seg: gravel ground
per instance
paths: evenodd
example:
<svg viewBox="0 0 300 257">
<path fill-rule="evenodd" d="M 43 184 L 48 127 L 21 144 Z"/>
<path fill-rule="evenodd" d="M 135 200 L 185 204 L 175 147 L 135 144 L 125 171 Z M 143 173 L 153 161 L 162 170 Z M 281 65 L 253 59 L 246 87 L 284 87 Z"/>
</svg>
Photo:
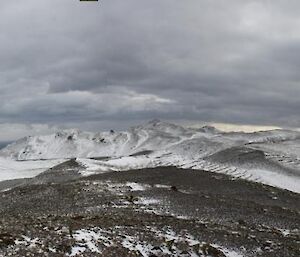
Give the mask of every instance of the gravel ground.
<svg viewBox="0 0 300 257">
<path fill-rule="evenodd" d="M 300 257 L 300 196 L 296 193 L 242 180 L 234 180 L 229 176 L 198 170 L 184 170 L 173 167 L 169 167 L 106 173 L 83 178 L 78 175 L 78 166 L 71 160 L 48 171 L 33 179 L 1 183 L 0 188 L 3 190 L 10 186 L 16 187 L 0 192 L 0 256 L 135 256 L 207 256 L 218 257 L 257 256 Z"/>
</svg>

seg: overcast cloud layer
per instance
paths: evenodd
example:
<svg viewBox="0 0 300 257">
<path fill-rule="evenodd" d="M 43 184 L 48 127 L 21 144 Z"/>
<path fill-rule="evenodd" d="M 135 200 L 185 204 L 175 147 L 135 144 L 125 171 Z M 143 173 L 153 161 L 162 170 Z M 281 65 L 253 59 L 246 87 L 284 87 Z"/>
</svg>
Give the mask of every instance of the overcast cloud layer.
<svg viewBox="0 0 300 257">
<path fill-rule="evenodd" d="M 0 123 L 4 129 L 12 124 L 20 130 L 46 130 L 55 126 L 79 127 L 85 129 L 106 129 L 110 126 L 121 128 L 152 118 L 206 122 L 300 127 L 299 111 L 300 107 L 300 4 L 299 0 L 159 0 L 104 0 L 97 2 L 81 2 L 77 0 L 13 0 L 0 2 Z"/>
</svg>

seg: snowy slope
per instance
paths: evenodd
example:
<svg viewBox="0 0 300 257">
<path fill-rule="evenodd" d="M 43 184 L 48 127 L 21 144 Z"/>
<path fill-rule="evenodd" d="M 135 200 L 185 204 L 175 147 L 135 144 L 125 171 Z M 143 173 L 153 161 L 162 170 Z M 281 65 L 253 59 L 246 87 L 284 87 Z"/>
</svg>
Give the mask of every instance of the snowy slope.
<svg viewBox="0 0 300 257">
<path fill-rule="evenodd" d="M 111 156 L 120 156 L 132 154 L 139 151 L 146 150 L 158 150 L 177 143 L 181 140 L 188 138 L 193 135 L 194 131 L 171 124 L 156 121 L 152 121 L 142 126 L 133 127 L 127 131 L 123 132 L 106 132 L 96 133 L 84 132 L 77 130 L 64 130 L 50 135 L 34 137 L 28 137 L 21 139 L 10 145 L 0 151 L 0 156 L 8 157 L 19 160 L 53 159 L 58 158 L 88 157 Z"/>
<path fill-rule="evenodd" d="M 47 160 L 41 161 L 43 160 L 37 161 L 17 161 L 5 158 L 0 158 L 0 181 L 15 179 L 22 178 L 28 178 L 33 177 L 48 169 L 49 168 L 54 166 L 64 161 L 62 160 Z"/>
<path fill-rule="evenodd" d="M 16 160 L 31 160 L 71 158 L 79 158 L 78 162 L 87 168 L 82 174 L 87 175 L 97 172 L 104 172 L 110 170 L 123 170 L 172 165 L 184 168 L 204 169 L 210 171 L 224 173 L 237 177 L 285 188 L 293 191 L 300 192 L 300 132 L 285 130 L 278 130 L 249 133 L 236 132 L 232 133 L 225 133 L 208 126 L 198 129 L 187 128 L 157 120 L 153 120 L 145 124 L 133 127 L 127 131 L 119 132 L 115 131 L 94 133 L 75 130 L 64 130 L 51 135 L 23 138 L 8 146 L 0 151 L 0 156 Z M 91 160 L 90 157 L 109 157 L 104 160 Z"/>
</svg>

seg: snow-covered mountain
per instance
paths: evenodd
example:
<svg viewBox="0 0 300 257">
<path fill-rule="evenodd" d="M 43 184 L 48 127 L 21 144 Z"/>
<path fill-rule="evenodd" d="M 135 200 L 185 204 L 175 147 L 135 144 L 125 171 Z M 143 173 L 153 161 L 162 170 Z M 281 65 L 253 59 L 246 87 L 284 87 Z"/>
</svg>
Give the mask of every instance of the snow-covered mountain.
<svg viewBox="0 0 300 257">
<path fill-rule="evenodd" d="M 0 157 L 18 160 L 31 160 L 73 158 L 78 158 L 78 162 L 86 167 L 86 174 L 109 170 L 122 170 L 138 168 L 173 165 L 184 168 L 203 169 L 216 172 L 227 173 L 233 176 L 261 182 L 300 192 L 300 133 L 296 131 L 282 130 L 276 130 L 251 133 L 234 132 L 226 133 L 209 126 L 197 129 L 184 127 L 157 120 L 153 120 L 145 124 L 133 127 L 126 131 L 120 132 L 113 131 L 94 133 L 75 130 L 64 130 L 50 135 L 27 137 L 17 141 L 0 150 Z"/>
<path fill-rule="evenodd" d="M 85 157 L 118 156 L 129 155 L 142 150 L 156 150 L 165 148 L 173 144 L 177 144 L 181 140 L 190 138 L 194 133 L 194 131 L 175 125 L 157 121 L 153 121 L 143 125 L 130 128 L 128 131 L 120 132 L 115 132 L 112 130 L 108 132 L 91 133 L 73 129 L 71 130 L 63 130 L 53 134 L 49 135 L 33 137 L 31 136 L 23 138 L 8 146 L 0 151 L 0 155 L 18 160 L 47 159 L 62 158 Z"/>
</svg>

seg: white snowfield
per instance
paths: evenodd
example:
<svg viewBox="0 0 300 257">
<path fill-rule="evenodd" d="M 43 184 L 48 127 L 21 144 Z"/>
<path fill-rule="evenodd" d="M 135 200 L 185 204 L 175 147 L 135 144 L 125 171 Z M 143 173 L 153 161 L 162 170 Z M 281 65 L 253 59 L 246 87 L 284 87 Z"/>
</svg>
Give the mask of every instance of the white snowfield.
<svg viewBox="0 0 300 257">
<path fill-rule="evenodd" d="M 198 129 L 186 128 L 181 126 L 155 120 L 142 125 L 133 127 L 127 131 L 119 132 L 112 131 L 98 133 L 84 132 L 77 130 L 64 130 L 51 135 L 28 137 L 19 140 L 0 151 L 0 165 L 12 168 L 0 171 L 0 180 L 24 176 L 33 176 L 39 173 L 38 167 L 44 170 L 53 164 L 54 165 L 62 159 L 75 158 L 83 166 L 82 175 L 89 175 L 100 172 L 117 171 L 162 166 L 175 166 L 183 168 L 202 169 L 209 171 L 228 174 L 235 178 L 242 178 L 286 189 L 300 193 L 300 132 L 287 130 L 275 130 L 250 133 L 236 132 L 225 133 L 208 126 Z M 23 171 L 17 167 L 24 167 Z"/>
<path fill-rule="evenodd" d="M 62 160 L 50 160 L 28 161 L 18 161 L 6 158 L 1 158 L 0 156 L 0 181 L 7 180 L 23 178 L 29 178 L 35 176 L 44 171 L 64 161 Z"/>
</svg>

